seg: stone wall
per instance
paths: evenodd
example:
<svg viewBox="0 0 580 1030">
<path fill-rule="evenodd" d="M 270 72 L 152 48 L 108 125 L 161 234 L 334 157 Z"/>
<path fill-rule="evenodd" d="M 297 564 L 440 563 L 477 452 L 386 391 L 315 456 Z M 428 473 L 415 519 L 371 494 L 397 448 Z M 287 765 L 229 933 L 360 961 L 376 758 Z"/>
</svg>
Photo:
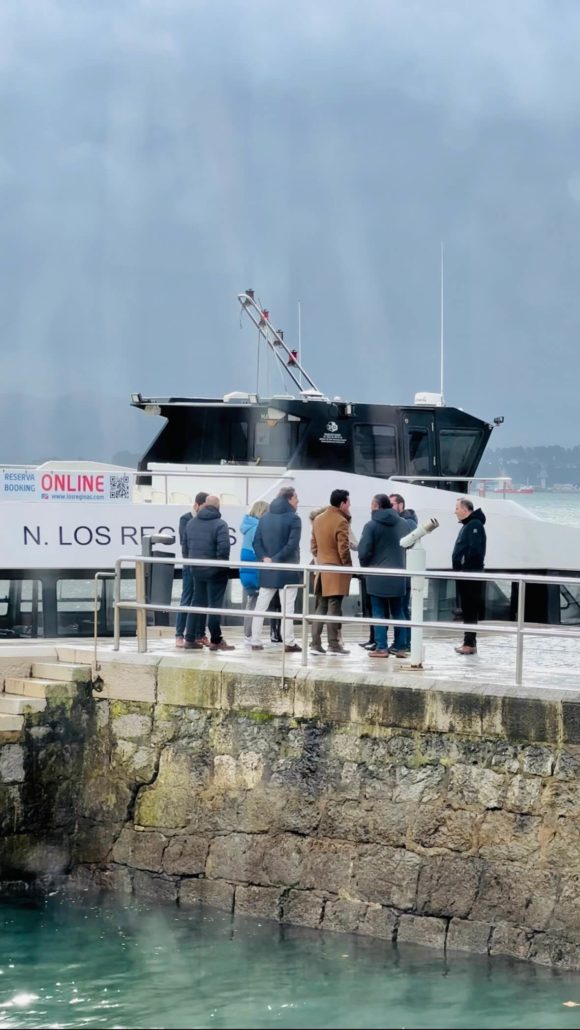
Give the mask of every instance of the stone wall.
<svg viewBox="0 0 580 1030">
<path fill-rule="evenodd" d="M 103 672 L 105 690 L 82 713 L 69 712 L 73 739 L 80 726 L 86 735 L 81 771 L 73 751 L 75 835 L 62 812 L 71 799 L 70 777 L 55 787 L 56 767 L 40 756 L 28 735 L 22 768 L 39 780 L 51 815 L 51 842 L 64 830 L 70 849 L 71 883 L 97 885 L 186 906 L 204 902 L 219 908 L 293 924 L 489 954 L 505 954 L 570 968 L 580 967 L 580 703 L 571 695 L 535 691 L 526 696 L 452 685 L 444 692 L 426 679 L 397 673 L 365 675 L 354 685 L 345 674 L 298 673 L 281 688 L 279 680 L 212 658 L 141 659 L 140 676 L 124 679 L 120 663 Z M 54 729 L 65 717 L 36 716 Z M 36 766 L 28 766 L 27 747 L 37 754 Z M 1 749 L 0 765 L 14 761 Z M 46 749 L 54 749 L 55 739 L 46 735 Z"/>
</svg>

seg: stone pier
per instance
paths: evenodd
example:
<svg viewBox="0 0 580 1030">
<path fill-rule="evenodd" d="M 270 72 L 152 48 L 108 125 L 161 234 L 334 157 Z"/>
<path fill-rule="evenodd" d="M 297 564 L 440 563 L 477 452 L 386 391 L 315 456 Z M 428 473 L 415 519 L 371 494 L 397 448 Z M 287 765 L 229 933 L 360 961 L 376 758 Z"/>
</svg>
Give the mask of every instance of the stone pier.
<svg viewBox="0 0 580 1030">
<path fill-rule="evenodd" d="M 267 664 L 232 656 L 103 654 L 97 692 L 90 648 L 57 646 L 34 650 L 21 645 L 0 651 L 0 796 L 1 802 L 0 879 L 92 886 L 182 906 L 204 903 L 225 910 L 296 925 L 492 955 L 509 955 L 566 968 L 580 968 L 580 693 L 560 687 L 523 688 L 455 679 L 443 681 L 385 666 L 354 674 L 352 668 L 302 669 L 289 661 L 285 683 Z"/>
</svg>

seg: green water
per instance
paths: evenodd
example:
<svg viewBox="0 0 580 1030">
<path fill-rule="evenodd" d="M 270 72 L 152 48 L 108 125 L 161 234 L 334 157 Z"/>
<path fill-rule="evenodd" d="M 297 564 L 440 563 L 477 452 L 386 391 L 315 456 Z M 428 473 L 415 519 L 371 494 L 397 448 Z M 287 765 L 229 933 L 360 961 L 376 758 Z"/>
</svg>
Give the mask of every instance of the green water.
<svg viewBox="0 0 580 1030">
<path fill-rule="evenodd" d="M 191 913 L 174 908 L 119 907 L 111 902 L 100 906 L 91 899 L 54 896 L 42 904 L 5 902 L 0 909 L 0 1027 L 103 1028 L 396 1028 L 579 1027 L 580 1009 L 564 1007 L 566 1001 L 580 1001 L 580 978 L 513 961 L 470 958 L 456 952 L 444 958 L 430 950 L 406 946 L 396 949 L 389 944 L 343 935 L 285 928 L 252 920 L 234 919 L 208 909 Z"/>
</svg>

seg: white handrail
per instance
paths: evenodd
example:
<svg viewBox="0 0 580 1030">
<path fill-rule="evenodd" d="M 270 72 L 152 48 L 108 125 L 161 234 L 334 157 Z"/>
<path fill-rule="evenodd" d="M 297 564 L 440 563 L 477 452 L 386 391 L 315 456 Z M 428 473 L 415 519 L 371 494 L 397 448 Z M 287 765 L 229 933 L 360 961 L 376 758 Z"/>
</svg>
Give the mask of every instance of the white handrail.
<svg viewBox="0 0 580 1030">
<path fill-rule="evenodd" d="M 462 630 L 483 633 L 498 633 L 508 636 L 516 636 L 516 660 L 515 681 L 518 686 L 522 684 L 524 636 L 555 636 L 580 639 L 580 629 L 528 626 L 524 620 L 526 584 L 560 585 L 580 585 L 580 577 L 531 575 L 527 574 L 422 570 L 415 572 L 404 569 L 388 569 L 368 566 L 353 571 L 353 567 L 293 563 L 259 562 L 182 558 L 180 564 L 184 566 L 232 569 L 255 569 L 272 571 L 301 572 L 303 581 L 303 612 L 293 614 L 293 620 L 308 624 L 313 622 L 349 624 L 359 622 L 359 616 L 316 615 L 308 613 L 309 577 L 313 572 L 329 572 L 347 575 L 396 577 L 488 582 L 505 581 L 518 584 L 518 608 L 516 625 L 497 623 L 492 625 L 461 623 Z M 114 632 L 114 650 L 118 651 L 120 644 L 120 609 L 135 610 L 138 614 L 138 652 L 147 652 L 147 639 L 146 612 L 181 612 L 196 614 L 214 614 L 243 619 L 249 617 L 246 609 L 218 608 L 151 603 L 144 601 L 144 576 L 136 576 L 138 595 L 135 601 L 120 599 L 120 583 L 121 569 L 128 564 L 137 567 L 146 564 L 175 564 L 175 558 L 123 555 L 115 561 Z M 411 619 L 381 619 L 364 616 L 365 624 L 374 626 L 423 627 L 424 622 Z M 429 620 L 429 628 L 435 631 L 457 630 L 459 623 L 440 620 Z M 308 649 L 304 647 L 302 653 L 302 664 L 307 665 Z"/>
</svg>

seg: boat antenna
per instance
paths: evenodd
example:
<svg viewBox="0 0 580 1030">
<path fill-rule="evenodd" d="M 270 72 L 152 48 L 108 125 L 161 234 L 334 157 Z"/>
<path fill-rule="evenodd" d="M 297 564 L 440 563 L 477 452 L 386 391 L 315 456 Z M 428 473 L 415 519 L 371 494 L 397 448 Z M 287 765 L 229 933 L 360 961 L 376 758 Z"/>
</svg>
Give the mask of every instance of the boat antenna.
<svg viewBox="0 0 580 1030">
<path fill-rule="evenodd" d="M 256 382 L 256 396 L 259 396 L 259 388 L 260 366 L 260 345 L 261 335 L 258 330 L 257 343 L 257 359 Z"/>
<path fill-rule="evenodd" d="M 264 340 L 282 367 L 302 394 L 322 396 L 316 385 L 300 363 L 298 351 L 290 349 L 284 339 L 283 333 L 274 329 L 270 321 L 270 312 L 257 303 L 254 290 L 249 289 L 237 296 L 241 306 L 258 330 L 259 334 Z M 303 389 L 303 380 L 308 384 L 309 389 Z"/>
<path fill-rule="evenodd" d="M 440 404 L 444 405 L 444 253 L 443 240 L 440 244 Z"/>
<path fill-rule="evenodd" d="M 302 358 L 302 354 L 301 331 L 301 303 L 298 299 L 298 354 L 301 360 Z M 302 376 L 300 376 L 300 385 L 302 388 Z"/>
</svg>

